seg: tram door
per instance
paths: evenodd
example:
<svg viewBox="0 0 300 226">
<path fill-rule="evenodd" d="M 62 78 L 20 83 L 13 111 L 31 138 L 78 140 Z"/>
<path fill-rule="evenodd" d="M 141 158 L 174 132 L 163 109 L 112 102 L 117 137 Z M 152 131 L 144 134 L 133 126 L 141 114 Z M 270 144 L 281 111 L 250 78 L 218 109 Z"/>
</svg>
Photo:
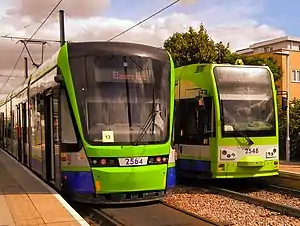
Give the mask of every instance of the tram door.
<svg viewBox="0 0 300 226">
<path fill-rule="evenodd" d="M 55 88 L 54 90 L 51 90 L 45 93 L 45 109 L 44 107 L 45 113 L 45 139 L 46 147 L 45 152 L 46 162 L 45 160 L 46 166 L 46 179 L 55 185 L 60 190 L 60 164 L 59 159 L 60 161 L 59 150 L 58 121 L 58 89 Z"/>
</svg>

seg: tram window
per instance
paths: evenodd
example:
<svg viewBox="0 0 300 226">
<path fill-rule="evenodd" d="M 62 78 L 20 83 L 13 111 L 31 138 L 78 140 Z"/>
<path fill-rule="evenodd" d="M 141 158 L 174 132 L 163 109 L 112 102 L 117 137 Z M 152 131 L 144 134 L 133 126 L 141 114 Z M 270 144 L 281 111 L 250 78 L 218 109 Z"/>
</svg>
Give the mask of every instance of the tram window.
<svg viewBox="0 0 300 226">
<path fill-rule="evenodd" d="M 205 109 L 207 117 L 207 129 L 205 135 L 207 137 L 214 137 L 216 136 L 215 125 L 215 115 L 213 101 L 212 97 L 206 97 L 205 99 L 204 97 Z"/>
<path fill-rule="evenodd" d="M 15 120 L 15 113 L 13 109 L 11 112 L 11 132 L 10 130 L 11 134 L 11 137 L 10 138 L 14 139 L 14 134 Z"/>
<path fill-rule="evenodd" d="M 213 126 L 210 124 L 215 124 L 211 122 L 212 110 L 212 98 L 204 98 L 205 109 L 198 109 L 198 103 L 193 99 L 184 99 L 177 102 L 176 107 L 176 113 L 175 136 L 175 143 L 187 144 L 204 145 L 204 140 L 211 136 L 214 136 L 214 132 L 212 130 Z"/>
<path fill-rule="evenodd" d="M 1 124 L 0 131 L 0 140 L 1 142 L 4 136 L 4 112 L 1 112 L 0 115 Z M 1 147 L 3 147 L 2 144 Z"/>
<path fill-rule="evenodd" d="M 7 130 L 8 123 L 7 120 L 7 104 L 5 104 L 4 120 L 4 137 L 8 138 L 6 137 L 8 137 Z"/>
<path fill-rule="evenodd" d="M 67 99 L 66 95 L 64 90 L 62 88 L 61 93 L 61 131 L 62 147 L 62 151 L 67 152 L 75 152 L 79 151 L 78 146 L 78 144 L 73 124 Z"/>
<path fill-rule="evenodd" d="M 17 129 L 18 123 L 17 118 L 17 114 L 16 110 L 12 110 L 12 137 L 13 139 L 17 139 Z M 13 106 L 13 108 L 17 108 L 15 107 Z"/>
<path fill-rule="evenodd" d="M 33 146 L 36 145 L 37 139 L 37 126 L 39 115 L 38 117 L 37 108 L 37 96 L 34 96 L 30 98 L 30 104 L 31 120 L 31 131 L 29 131 L 31 134 L 31 141 Z"/>
<path fill-rule="evenodd" d="M 179 100 L 176 100 L 174 106 L 174 114 L 175 126 L 173 130 L 174 130 L 174 142 L 175 144 L 179 144 L 180 142 L 180 136 L 181 138 L 180 134 L 181 124 L 180 122 L 181 122 L 179 115 L 180 117 L 180 104 Z"/>
</svg>

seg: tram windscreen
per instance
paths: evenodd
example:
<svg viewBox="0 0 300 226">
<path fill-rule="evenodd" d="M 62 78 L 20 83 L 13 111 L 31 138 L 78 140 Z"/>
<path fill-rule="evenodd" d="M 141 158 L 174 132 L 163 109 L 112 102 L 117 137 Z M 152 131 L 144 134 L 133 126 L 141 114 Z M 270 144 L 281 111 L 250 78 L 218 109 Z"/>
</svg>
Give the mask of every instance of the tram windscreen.
<svg viewBox="0 0 300 226">
<path fill-rule="evenodd" d="M 75 58 L 71 60 L 72 76 L 75 81 L 78 104 L 81 109 L 82 119 L 84 125 L 88 140 L 94 142 L 121 144 L 131 144 L 140 138 L 141 132 L 145 133 L 138 144 L 160 143 L 165 142 L 168 137 L 170 97 L 170 64 L 169 59 L 165 61 L 151 58 L 134 55 L 106 55 L 87 55 L 83 57 Z M 146 126 L 146 130 L 142 128 Z"/>
<path fill-rule="evenodd" d="M 275 131 L 275 118 L 274 99 L 270 72 L 266 68 L 260 67 L 250 67 L 244 66 L 242 67 L 218 66 L 214 68 L 214 73 L 220 100 L 223 134 L 232 135 L 237 134 L 234 127 L 250 136 L 265 135 L 274 135 Z"/>
</svg>

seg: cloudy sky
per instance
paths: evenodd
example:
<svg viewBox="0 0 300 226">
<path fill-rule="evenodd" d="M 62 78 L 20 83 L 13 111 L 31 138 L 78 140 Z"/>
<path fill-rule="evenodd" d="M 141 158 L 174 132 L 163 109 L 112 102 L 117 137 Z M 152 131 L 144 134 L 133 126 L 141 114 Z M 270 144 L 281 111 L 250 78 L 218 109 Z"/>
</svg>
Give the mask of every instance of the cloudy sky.
<svg viewBox="0 0 300 226">
<path fill-rule="evenodd" d="M 286 35 L 300 36 L 299 25 L 299 20 L 292 20 L 298 13 L 298 3 L 294 0 L 288 0 L 288 8 L 282 1 L 260 0 L 212 0 L 208 1 L 198 0 L 184 0 L 138 27 L 123 35 L 115 40 L 137 42 L 161 47 L 165 39 L 173 33 L 185 31 L 189 25 L 197 28 L 202 21 L 210 34 L 216 41 L 230 42 L 232 50 L 247 47 L 254 42 Z M 76 41 L 99 40 L 106 40 L 133 25 L 138 21 L 169 4 L 171 0 L 68 0 L 64 0 L 60 7 L 52 16 L 34 38 L 53 39 L 59 39 L 58 20 L 58 10 L 63 8 L 66 13 L 66 36 L 68 40 Z M 0 0 L 0 13 L 1 35 L 30 37 L 59 0 Z M 23 46 L 15 40 L 5 39 L 0 39 L 0 88 L 2 95 L 11 91 L 23 81 L 24 73 L 23 68 L 24 62 L 22 57 L 12 77 L 4 87 L 3 84 L 11 72 Z M 41 57 L 40 46 L 29 45 L 36 62 L 39 62 Z M 45 48 L 47 57 L 59 47 L 55 42 Z"/>
</svg>

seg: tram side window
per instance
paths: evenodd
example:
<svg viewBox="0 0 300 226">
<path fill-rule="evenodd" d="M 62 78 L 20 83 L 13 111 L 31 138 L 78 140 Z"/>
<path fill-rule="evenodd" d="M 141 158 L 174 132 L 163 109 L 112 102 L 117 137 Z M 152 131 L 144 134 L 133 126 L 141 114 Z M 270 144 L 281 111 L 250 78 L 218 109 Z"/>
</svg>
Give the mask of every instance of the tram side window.
<svg viewBox="0 0 300 226">
<path fill-rule="evenodd" d="M 15 105 L 15 109 L 11 112 L 13 112 L 12 116 L 13 120 L 12 135 L 13 137 L 11 138 L 16 139 L 18 138 L 17 135 L 18 122 L 17 117 L 17 112 L 16 108 L 17 108 Z"/>
<path fill-rule="evenodd" d="M 68 103 L 66 94 L 64 90 L 62 88 L 61 93 L 61 133 L 62 151 L 67 152 L 75 152 L 79 151 L 78 146 L 78 144 L 72 120 Z"/>
<path fill-rule="evenodd" d="M 11 138 L 12 136 L 12 114 L 11 105 L 11 101 L 8 101 L 7 104 L 7 134 L 8 138 Z M 9 143 L 10 143 L 9 141 L 8 145 L 9 147 Z"/>
<path fill-rule="evenodd" d="M 7 111 L 8 113 L 7 108 L 7 104 L 6 102 L 5 108 L 4 123 L 4 135 L 7 139 L 8 137 L 8 116 Z"/>
<path fill-rule="evenodd" d="M 0 140 L 3 139 L 4 135 L 4 114 L 2 111 L 0 114 Z"/>
<path fill-rule="evenodd" d="M 215 115 L 213 102 L 213 98 L 211 97 L 205 97 L 204 100 L 205 106 L 205 110 L 207 117 L 207 127 L 205 135 L 207 137 L 214 137 L 216 136 L 215 123 Z"/>
<path fill-rule="evenodd" d="M 7 118 L 6 107 L 5 105 L 4 115 L 3 122 L 4 120 L 3 131 L 3 135 L 6 139 L 7 135 L 7 122 L 6 118 L 7 120 L 6 116 Z"/>
<path fill-rule="evenodd" d="M 29 131 L 31 134 L 31 139 L 32 145 L 34 145 L 36 146 L 38 142 L 37 140 L 38 136 L 38 123 L 39 115 L 37 109 L 38 99 L 37 101 L 37 96 L 34 96 L 30 98 L 30 102 L 29 107 L 30 105 L 31 125 L 31 131 Z"/>
<path fill-rule="evenodd" d="M 180 100 L 175 100 L 174 109 L 174 115 L 175 125 L 173 129 L 174 133 L 173 135 L 174 139 L 174 144 L 180 144 L 180 137 L 181 123 L 180 123 L 181 121 L 179 115 L 180 117 Z"/>
<path fill-rule="evenodd" d="M 213 131 L 212 133 L 211 126 L 212 101 L 209 97 L 204 99 L 205 109 L 199 109 L 198 105 L 198 101 L 194 99 L 183 99 L 177 102 L 176 107 L 176 115 L 175 136 L 175 143 L 186 144 L 202 145 L 209 144 L 204 141 L 209 137 L 213 136 Z"/>
<path fill-rule="evenodd" d="M 12 118 L 11 122 L 12 120 L 11 131 L 11 138 L 14 139 L 15 139 L 15 123 L 16 125 L 15 116 L 15 112 L 13 109 L 11 112 L 11 120 Z"/>
</svg>

